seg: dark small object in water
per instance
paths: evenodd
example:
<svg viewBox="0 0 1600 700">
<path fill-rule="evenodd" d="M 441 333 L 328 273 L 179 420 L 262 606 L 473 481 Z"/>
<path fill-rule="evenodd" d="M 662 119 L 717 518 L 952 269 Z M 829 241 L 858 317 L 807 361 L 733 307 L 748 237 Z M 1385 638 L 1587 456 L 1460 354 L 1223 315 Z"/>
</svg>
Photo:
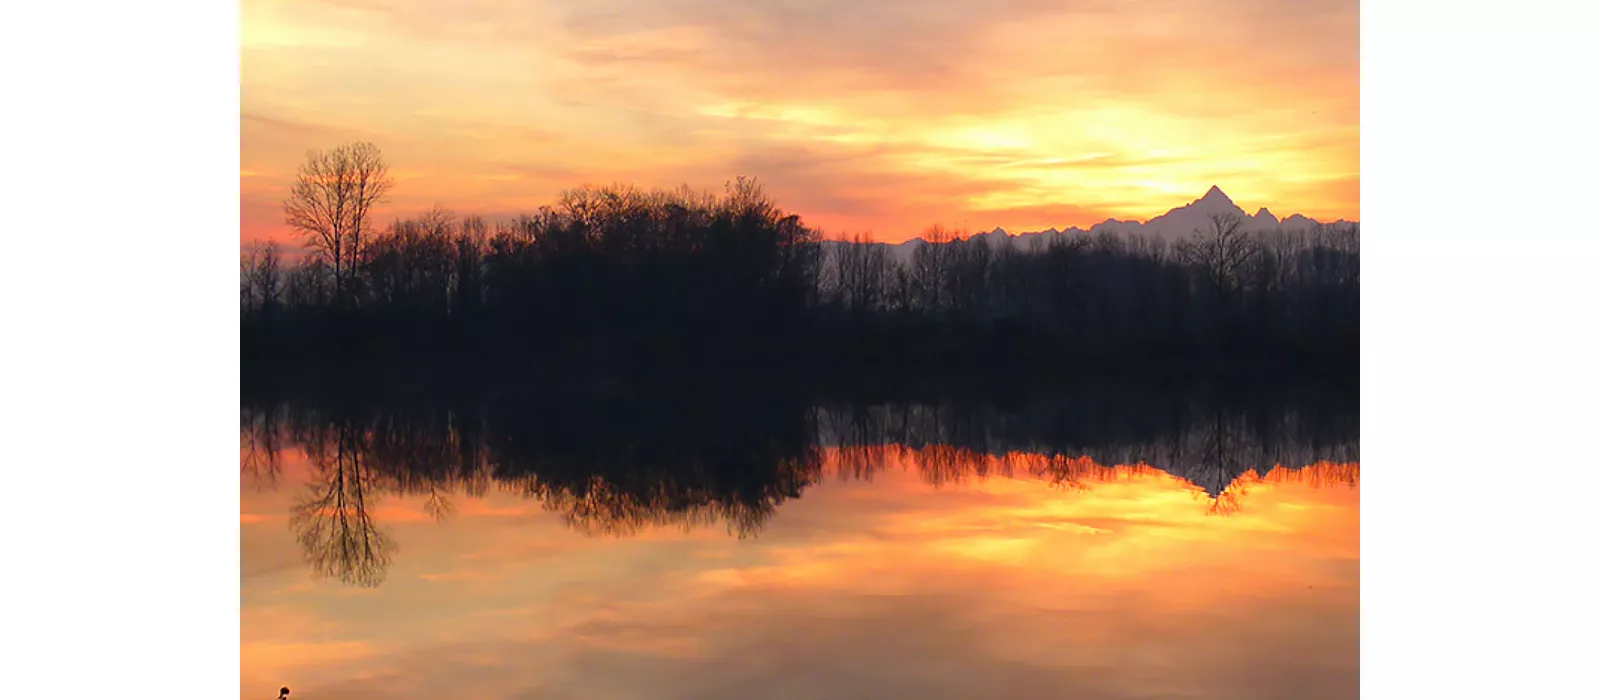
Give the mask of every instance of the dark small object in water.
<svg viewBox="0 0 1600 700">
<path fill-rule="evenodd" d="M 280 690 L 280 694 L 278 700 L 285 700 L 290 693 L 290 689 L 287 687 L 282 687 Z"/>
</svg>

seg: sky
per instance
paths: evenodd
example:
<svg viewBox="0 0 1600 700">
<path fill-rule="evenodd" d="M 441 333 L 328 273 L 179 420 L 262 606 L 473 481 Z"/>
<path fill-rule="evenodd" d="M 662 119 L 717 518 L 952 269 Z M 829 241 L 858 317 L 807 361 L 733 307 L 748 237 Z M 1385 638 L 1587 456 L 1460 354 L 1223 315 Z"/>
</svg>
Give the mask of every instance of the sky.
<svg viewBox="0 0 1600 700">
<path fill-rule="evenodd" d="M 753 0 L 542 0 L 244 0 L 241 7 L 241 241 L 295 239 L 283 222 L 282 199 L 307 151 L 363 139 L 384 151 L 397 183 L 380 217 L 412 215 L 437 205 L 494 220 L 532 211 L 578 185 L 615 183 L 715 190 L 738 175 L 757 177 L 782 206 L 832 237 L 863 232 L 890 243 L 911 238 L 933 222 L 975 231 L 1086 227 L 1108 218 L 1144 220 L 1191 201 L 1216 184 L 1248 212 L 1260 207 L 1324 220 L 1359 219 L 1359 3 L 1355 0 Z"/>
<path fill-rule="evenodd" d="M 371 494 L 375 522 L 399 544 L 391 571 L 378 588 L 354 588 L 309 575 L 287 518 L 314 470 L 304 453 L 289 449 L 275 487 L 241 478 L 241 696 L 255 696 L 288 685 L 294 698 L 338 697 L 746 698 L 774 692 L 811 697 L 1069 697 L 1102 700 L 1141 698 L 1353 697 L 1359 675 L 1360 491 L 1353 483 L 1317 484 L 1318 477 L 1352 476 L 1355 465 L 1322 465 L 1241 478 L 1239 512 L 1212 515 L 1198 488 L 1149 468 L 1119 467 L 1073 491 L 1034 478 L 974 477 L 931 484 L 923 451 L 889 451 L 870 480 L 847 477 L 846 456 L 831 448 L 823 457 L 827 479 L 784 503 L 757 537 L 735 537 L 722 526 L 649 528 L 625 537 L 585 536 L 512 488 L 492 489 L 480 499 L 456 493 L 453 514 L 436 523 L 419 497 Z"/>
</svg>

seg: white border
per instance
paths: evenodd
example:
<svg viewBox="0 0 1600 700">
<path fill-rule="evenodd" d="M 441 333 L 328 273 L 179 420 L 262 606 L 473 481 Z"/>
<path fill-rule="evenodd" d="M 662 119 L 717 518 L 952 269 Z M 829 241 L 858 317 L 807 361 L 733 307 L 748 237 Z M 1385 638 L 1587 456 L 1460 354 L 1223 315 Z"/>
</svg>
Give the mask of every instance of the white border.
<svg viewBox="0 0 1600 700">
<path fill-rule="evenodd" d="M 28 697 L 228 696 L 238 674 L 237 555 L 235 262 L 238 219 L 238 7 L 224 1 L 9 3 L 0 6 L 0 74 L 4 85 L 5 269 L 0 271 L 6 419 L 0 422 L 10 497 L 0 519 L 6 566 L 7 689 Z M 1363 696 L 1370 698 L 1575 698 L 1593 689 L 1584 642 L 1596 622 L 1593 506 L 1600 484 L 1585 437 L 1594 431 L 1600 265 L 1592 72 L 1597 61 L 1595 9 L 1578 3 L 1475 4 L 1389 0 L 1363 7 L 1363 216 L 1365 220 Z"/>
<path fill-rule="evenodd" d="M 1364 249 L 1362 389 L 1363 517 L 1362 698 L 1549 698 L 1590 696 L 1596 687 L 1585 651 L 1595 620 L 1593 507 L 1600 490 L 1586 436 L 1594 431 L 1600 256 L 1596 226 L 1596 131 L 1591 100 L 1595 56 L 1596 9 L 1579 3 L 1429 3 L 1386 1 L 1362 5 L 1362 118 Z"/>
<path fill-rule="evenodd" d="M 8 498 L 0 516 L 0 548 L 5 557 L 4 629 L 8 694 L 30 697 L 231 697 L 238 679 L 238 478 L 235 470 L 238 390 L 236 291 L 238 207 L 238 6 L 231 2 L 188 0 L 181 2 L 20 2 L 0 4 L 0 121 L 0 197 L 6 204 L 0 289 L 5 415 L 1 429 Z"/>
</svg>

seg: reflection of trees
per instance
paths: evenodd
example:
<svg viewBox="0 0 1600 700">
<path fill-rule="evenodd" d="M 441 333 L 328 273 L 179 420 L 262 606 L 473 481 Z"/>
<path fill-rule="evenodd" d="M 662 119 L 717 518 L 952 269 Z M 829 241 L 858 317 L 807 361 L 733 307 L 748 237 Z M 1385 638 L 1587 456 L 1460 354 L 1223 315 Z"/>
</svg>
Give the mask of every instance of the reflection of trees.
<svg viewBox="0 0 1600 700">
<path fill-rule="evenodd" d="M 1242 462 L 1253 456 L 1236 418 L 1213 408 L 1208 416 L 1198 423 L 1193 430 L 1179 440 L 1180 458 L 1175 465 L 1179 470 L 1178 475 L 1200 488 L 1213 499 L 1213 512 L 1230 513 L 1237 510 L 1235 500 L 1231 509 L 1229 505 L 1217 505 L 1226 494 L 1229 485 L 1249 468 Z"/>
<path fill-rule="evenodd" d="M 1072 457 L 1062 454 L 1019 453 L 992 454 L 948 445 L 932 445 L 914 449 L 899 444 L 842 447 L 833 452 L 832 474 L 840 478 L 866 480 L 876 471 L 893 466 L 914 470 L 930 485 L 939 486 L 992 475 L 1007 477 L 1022 476 L 1045 480 L 1055 486 L 1074 491 L 1089 491 L 1095 484 L 1158 476 L 1169 477 L 1194 487 L 1196 496 L 1204 498 L 1207 514 L 1226 515 L 1239 512 L 1252 486 L 1262 483 L 1298 483 L 1320 488 L 1340 485 L 1353 487 L 1359 483 L 1359 464 L 1320 462 L 1297 467 L 1273 467 L 1266 476 L 1259 476 L 1255 468 L 1236 475 L 1226 465 L 1235 463 L 1239 456 L 1228 454 L 1197 460 L 1193 469 L 1157 468 L 1144 463 L 1101 463 L 1089 456 Z M 1222 487 L 1213 493 L 1207 489 L 1224 480 Z M 1214 440 L 1216 436 L 1203 436 L 1194 440 Z"/>
<path fill-rule="evenodd" d="M 370 587 L 378 586 L 385 577 L 396 547 L 392 539 L 374 524 L 366 498 L 378 490 L 371 470 L 364 464 L 359 435 L 351 426 L 341 423 L 336 427 L 332 446 L 316 441 L 306 446 L 316 470 L 305 495 L 294 509 L 291 523 L 308 563 L 317 574 L 338 579 L 349 584 Z"/>
<path fill-rule="evenodd" d="M 1237 511 L 1251 483 L 1297 480 L 1316 486 L 1358 483 L 1355 411 L 1333 403 L 1222 402 L 1119 394 L 1016 402 L 1003 409 L 980 401 L 938 401 L 821 404 L 779 396 L 748 397 L 688 392 L 667 396 L 623 394 L 370 404 L 293 402 L 262 411 L 246 406 L 241 416 L 242 470 L 277 474 L 283 443 L 303 448 L 312 466 L 312 480 L 291 521 L 309 562 L 318 573 L 358 585 L 378 585 L 395 553 L 395 543 L 373 523 L 372 504 L 386 494 L 413 497 L 436 520 L 450 516 L 456 496 L 479 497 L 495 489 L 538 501 L 578 532 L 622 537 L 660 526 L 702 527 L 722 524 L 738 536 L 756 535 L 785 503 L 825 477 L 867 480 L 884 469 L 908 468 L 934 486 L 993 476 L 1029 476 L 1075 491 L 1108 481 L 1165 474 L 1192 484 L 1208 498 L 1207 511 L 1222 514 Z"/>
<path fill-rule="evenodd" d="M 688 529 L 725 523 L 730 531 L 741 537 L 755 535 L 775 513 L 779 502 L 797 496 L 807 481 L 804 467 L 787 466 L 778 468 L 776 483 L 756 494 L 719 494 L 704 488 L 665 480 L 650 489 L 610 483 L 598 478 L 583 484 L 550 484 L 535 482 L 528 487 L 527 494 L 539 500 L 546 509 L 559 513 L 570 527 L 586 534 L 622 536 L 635 534 L 651 527 L 678 526 Z"/>
<path fill-rule="evenodd" d="M 591 398 L 567 402 L 497 402 L 489 411 L 398 405 L 363 413 L 344 406 L 330 415 L 301 405 L 293 409 L 287 429 L 318 466 L 321 502 L 346 495 L 350 504 L 365 503 L 381 492 L 418 497 L 429 514 L 441 520 L 452 512 L 451 495 L 481 496 L 493 487 L 537 500 L 575 529 L 592 534 L 624 535 L 663 524 L 694 527 L 723 522 L 740 536 L 756 534 L 784 500 L 795 498 L 821 474 L 822 460 L 805 404 L 770 400 L 754 407 L 736 403 Z"/>
<path fill-rule="evenodd" d="M 1336 400 L 1248 401 L 1225 402 L 1212 399 L 1119 393 L 1030 402 L 1006 411 L 983 403 L 883 404 L 872 406 L 831 406 L 817 411 L 822 441 L 839 445 L 840 475 L 862 478 L 872 464 L 886 462 L 883 445 L 893 445 L 897 462 L 917 470 L 926 482 L 937 485 L 990 475 L 1028 474 L 1071 489 L 1158 470 L 1198 487 L 1208 500 L 1207 511 L 1221 515 L 1238 511 L 1245 486 L 1238 481 L 1253 470 L 1264 475 L 1280 465 L 1353 464 L 1359 460 L 1355 409 Z M 1352 474 L 1335 476 L 1339 483 L 1354 483 Z"/>
<path fill-rule="evenodd" d="M 1215 496 L 1210 498 L 1206 512 L 1210 515 L 1230 515 L 1238 512 L 1242 509 L 1241 498 L 1247 494 L 1246 487 L 1239 485 L 1227 489 Z"/>
<path fill-rule="evenodd" d="M 241 457 L 241 479 L 254 483 L 258 489 L 274 489 L 282 472 L 281 456 L 283 435 L 278 420 L 279 410 L 275 407 L 264 410 L 252 410 L 248 408 L 241 410 L 241 448 L 244 453 Z"/>
<path fill-rule="evenodd" d="M 676 524 L 687 528 L 721 521 L 740 536 L 756 534 L 783 501 L 797 497 L 820 474 L 821 462 L 805 405 L 777 399 L 752 403 L 657 397 L 605 397 L 550 404 L 508 404 L 495 411 L 483 434 L 484 450 L 498 481 L 519 485 L 519 491 L 561 514 L 568 524 L 586 533 L 624 535 L 646 527 Z"/>
</svg>

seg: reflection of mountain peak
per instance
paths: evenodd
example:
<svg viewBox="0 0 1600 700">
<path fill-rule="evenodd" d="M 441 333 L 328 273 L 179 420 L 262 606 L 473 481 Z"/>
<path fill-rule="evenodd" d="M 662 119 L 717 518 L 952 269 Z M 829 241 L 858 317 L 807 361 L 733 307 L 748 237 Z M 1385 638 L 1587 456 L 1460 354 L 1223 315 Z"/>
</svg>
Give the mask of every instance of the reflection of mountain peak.
<svg viewBox="0 0 1600 700">
<path fill-rule="evenodd" d="M 1008 407 L 945 403 L 824 404 L 774 393 L 757 400 L 686 401 L 680 396 L 547 397 L 545 401 L 495 401 L 430 409 L 384 405 L 336 415 L 312 405 L 241 411 L 252 452 L 294 445 L 303 450 L 318 475 L 296 520 L 309 564 L 359 585 L 377 585 L 391 551 L 370 515 L 384 493 L 443 498 L 451 493 L 481 494 L 491 483 L 535 499 L 580 531 L 623 535 L 662 525 L 704 526 L 722 523 L 739 536 L 759 532 L 780 506 L 826 478 L 867 477 L 891 464 L 913 469 L 931 484 L 997 475 L 1022 476 L 1075 485 L 1165 474 L 1196 486 L 1217 500 L 1242 481 L 1298 478 L 1318 485 L 1356 482 L 1358 452 L 1355 410 L 1338 401 L 1309 408 L 1273 403 L 1253 408 L 1227 408 L 1183 398 L 1114 395 L 1042 399 Z M 242 468 L 272 469 L 271 457 L 242 459 Z M 365 532 L 357 547 L 335 535 Z M 1294 465 L 1332 464 L 1301 476 Z"/>
<path fill-rule="evenodd" d="M 1359 464 L 1355 462 L 1316 461 L 1299 466 L 1272 465 L 1243 467 L 1196 463 L 1154 466 L 1141 462 L 1101 462 L 1089 455 L 1076 457 L 1016 452 L 993 454 L 946 445 L 930 445 L 919 448 L 888 444 L 836 448 L 828 458 L 834 476 L 869 475 L 877 466 L 893 462 L 917 471 L 933 486 L 977 475 L 999 474 L 1042 478 L 1053 482 L 1081 485 L 1122 481 L 1132 477 L 1168 477 L 1199 489 L 1215 500 L 1237 486 L 1249 483 L 1306 483 L 1315 486 L 1355 484 L 1359 482 Z"/>
</svg>

